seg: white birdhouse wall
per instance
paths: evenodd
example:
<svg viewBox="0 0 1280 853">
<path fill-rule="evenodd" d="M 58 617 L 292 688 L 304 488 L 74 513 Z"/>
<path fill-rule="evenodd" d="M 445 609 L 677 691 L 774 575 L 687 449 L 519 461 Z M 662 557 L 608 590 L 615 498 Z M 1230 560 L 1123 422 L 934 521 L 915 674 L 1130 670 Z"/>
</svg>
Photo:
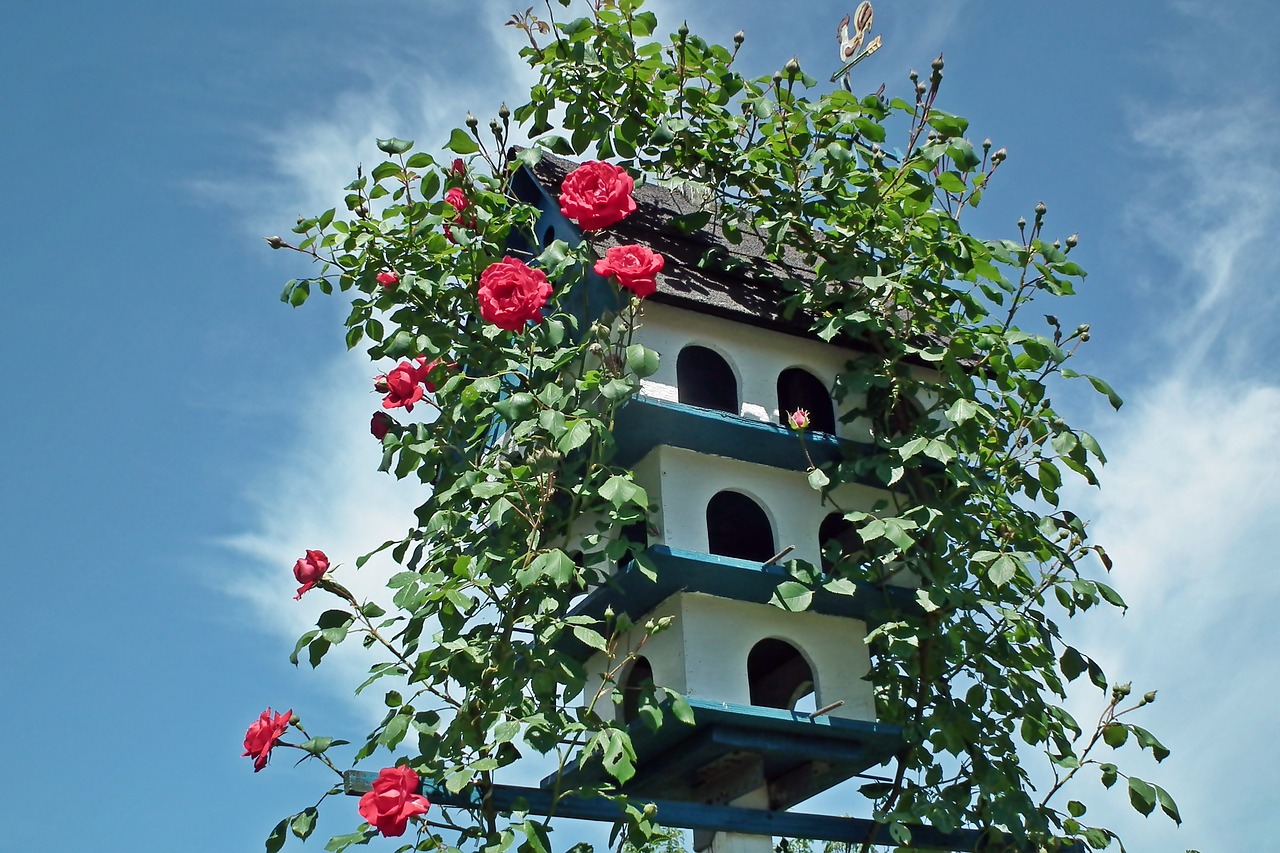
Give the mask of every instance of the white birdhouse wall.
<svg viewBox="0 0 1280 853">
<path fill-rule="evenodd" d="M 831 503 L 823 504 L 822 495 L 810 486 L 804 472 L 786 470 L 665 445 L 657 447 L 633 467 L 637 481 L 646 491 L 657 512 L 650 516 L 649 544 L 711 554 L 707 512 L 713 498 L 722 492 L 735 492 L 751 498 L 767 516 L 774 548 L 762 561 L 791 545 L 795 549 L 786 557 L 804 560 L 816 567 L 821 565 L 820 525 L 828 515 L 837 511 Z M 848 483 L 835 491 L 833 497 L 844 509 L 867 511 L 886 496 L 884 492 Z"/>
<path fill-rule="evenodd" d="M 830 712 L 832 716 L 862 720 L 875 720 L 874 702 L 871 685 L 863 679 L 870 669 L 863 622 L 853 619 L 809 612 L 793 613 L 765 604 L 758 604 L 699 593 L 677 593 L 656 607 L 648 618 L 674 617 L 670 627 L 648 637 L 642 623 L 624 635 L 613 660 L 598 653 L 586 663 L 592 678 L 585 693 L 590 698 L 602 682 L 602 674 L 614 669 L 616 682 L 621 686 L 643 680 L 632 664 L 622 664 L 631 653 L 641 656 L 654 683 L 702 700 L 772 707 L 788 707 L 812 689 L 816 708 L 842 700 L 846 704 Z M 599 713 L 627 723 L 627 702 L 620 706 L 597 703 Z"/>
<path fill-rule="evenodd" d="M 692 345 L 710 349 L 724 359 L 733 373 L 736 386 L 737 408 L 735 413 L 747 418 L 778 424 L 790 413 L 779 414 L 778 379 L 788 369 L 801 368 L 822 383 L 829 397 L 836 377 L 843 369 L 851 353 L 840 347 L 650 301 L 644 305 L 643 326 L 636 334 L 636 341 L 662 354 L 659 370 L 643 381 L 641 394 L 673 402 L 679 399 L 677 365 L 681 351 Z M 836 434 L 846 438 L 865 439 L 869 433 L 864 423 L 838 424 L 839 418 L 854 401 L 847 398 L 835 412 L 837 424 Z"/>
</svg>

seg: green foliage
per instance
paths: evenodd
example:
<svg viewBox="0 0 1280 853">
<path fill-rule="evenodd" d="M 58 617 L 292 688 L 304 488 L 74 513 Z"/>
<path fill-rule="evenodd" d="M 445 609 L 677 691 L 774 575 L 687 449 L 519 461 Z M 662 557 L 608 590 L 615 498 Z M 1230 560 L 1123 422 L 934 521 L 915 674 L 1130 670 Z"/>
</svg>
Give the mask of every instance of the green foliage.
<svg viewBox="0 0 1280 853">
<path fill-rule="evenodd" d="M 1105 848 L 1114 833 L 1083 824 L 1084 804 L 1053 800 L 1082 769 L 1093 765 L 1108 788 L 1124 777 L 1134 809 L 1180 817 L 1168 792 L 1101 761 L 1095 750 L 1137 743 L 1161 761 L 1169 752 L 1150 733 L 1122 718 L 1151 700 L 1125 705 L 1128 690 L 1112 689 L 1097 728 L 1084 731 L 1063 708 L 1067 684 L 1084 675 L 1106 695 L 1110 683 L 1094 661 L 1064 641 L 1058 621 L 1102 604 L 1125 607 L 1116 592 L 1089 574 L 1111 563 L 1078 516 L 1058 504 L 1066 475 L 1094 483 L 1104 455 L 1093 437 L 1066 424 L 1048 396 L 1055 381 L 1083 377 L 1117 409 L 1122 401 L 1103 380 L 1067 368 L 1089 329 L 1063 330 L 1052 316 L 1038 332 L 1017 325 L 1029 303 L 1070 295 L 1085 272 L 1067 256 L 1076 243 L 1046 238 L 1042 204 L 1012 239 L 982 240 L 960 227 L 962 213 L 981 202 L 1005 155 L 967 139 L 968 121 L 936 109 L 942 63 L 903 100 L 832 91 L 809 97 L 804 73 L 749 79 L 733 68 L 738 51 L 683 33 L 655 41 L 657 19 L 636 0 L 585 3 L 585 16 L 564 23 L 513 16 L 531 43 L 520 52 L 540 75 L 527 103 L 494 119 L 490 143 L 472 118 L 449 134 L 446 148 L 469 160 L 465 174 L 396 138 L 377 141 L 388 158 L 348 184 L 347 209 L 300 221 L 296 249 L 323 263 L 320 275 L 288 284 L 281 299 L 298 307 L 315 287 L 350 298 L 346 340 L 376 360 L 422 357 L 451 365 L 432 398 L 430 422 L 395 425 L 383 440 L 380 469 L 428 487 L 407 537 L 383 544 L 405 568 L 389 581 L 390 607 L 358 602 L 335 582 L 320 583 L 350 607 L 326 612 L 293 650 L 317 666 L 331 646 L 357 636 L 386 653 L 363 686 L 391 677 L 387 717 L 367 736 L 356 761 L 410 746 L 416 770 L 457 792 L 532 752 L 555 755 L 560 764 L 596 757 L 614 780 L 595 793 L 609 795 L 634 774 L 635 753 L 625 731 L 598 713 L 599 702 L 621 701 L 616 680 L 631 657 L 618 651 L 619 625 L 566 617 L 572 600 L 628 548 L 621 528 L 646 517 L 650 498 L 612 457 L 614 416 L 663 356 L 633 341 L 641 304 L 623 291 L 606 319 L 582 314 L 584 274 L 596 257 L 588 244 L 536 244 L 533 209 L 510 195 L 511 173 L 541 151 L 610 159 L 640 177 L 697 190 L 708 203 L 677 226 L 714 228 L 730 243 L 758 236 L 770 260 L 803 258 L 813 277 L 788 282 L 787 310 L 813 319 L 813 333 L 857 352 L 837 379 L 836 392 L 871 429 L 870 443 L 859 454 L 809 472 L 809 484 L 832 501 L 841 483 L 880 482 L 888 498 L 871 513 L 840 508 L 862 535 L 858 553 L 836 551 L 825 589 L 852 595 L 855 581 L 880 585 L 905 576 L 918 582 L 918 608 L 894 614 L 868 636 L 879 719 L 905 727 L 906 744 L 887 770 L 890 781 L 865 787 L 879 820 L 905 845 L 915 824 L 981 827 L 1051 850 L 1072 839 Z M 523 244 L 554 285 L 544 322 L 511 334 L 481 321 L 475 288 L 481 272 Z M 548 850 L 547 825 L 483 815 L 460 829 L 462 846 Z M 582 695 L 589 675 L 556 644 L 572 638 L 604 653 L 610 662 L 593 695 Z M 808 608 L 819 573 L 797 564 L 774 601 L 790 611 Z M 1029 749 L 1042 750 L 1055 781 L 1047 794 L 1032 789 L 1023 762 Z M 510 115 L 527 126 L 536 146 L 508 164 L 504 154 Z M 267 849 L 312 831 L 311 809 L 276 827 Z M 659 830 L 644 810 L 628 806 L 627 837 L 640 844 Z M 465 219 L 443 196 L 460 188 L 469 201 Z M 310 739 L 302 749 L 321 758 L 337 741 Z M 687 703 L 675 696 L 674 715 L 692 718 Z M 358 833 L 325 849 L 342 849 L 367 837 Z M 392 287 L 376 281 L 384 269 L 399 274 Z M 441 841 L 425 835 L 414 849 L 434 849 Z"/>
</svg>

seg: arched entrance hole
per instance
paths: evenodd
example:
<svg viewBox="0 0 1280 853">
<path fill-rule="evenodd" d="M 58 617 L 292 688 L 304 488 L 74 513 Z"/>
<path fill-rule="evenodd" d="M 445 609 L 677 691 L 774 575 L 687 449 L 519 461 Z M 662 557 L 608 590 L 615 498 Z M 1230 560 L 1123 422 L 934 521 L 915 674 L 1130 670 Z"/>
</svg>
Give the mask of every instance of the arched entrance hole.
<svg viewBox="0 0 1280 853">
<path fill-rule="evenodd" d="M 798 409 L 805 409 L 810 415 L 810 429 L 830 434 L 835 434 L 835 418 L 833 401 L 825 385 L 815 376 L 802 368 L 789 368 L 780 374 L 777 381 L 777 390 L 780 424 L 787 424 L 789 416 Z"/>
<path fill-rule="evenodd" d="M 706 513 L 708 537 L 708 549 L 711 554 L 764 563 L 776 554 L 771 525 L 767 514 L 754 500 L 738 492 L 722 491 L 713 496 L 708 503 Z"/>
<path fill-rule="evenodd" d="M 783 640 L 770 638 L 759 641 L 748 654 L 747 671 L 751 705 L 792 710 L 799 701 L 813 692 L 815 688 L 814 677 L 809 664 L 797 648 Z"/>
<path fill-rule="evenodd" d="M 691 344 L 680 351 L 677 360 L 677 386 L 679 402 L 694 406 L 722 411 L 735 415 L 739 414 L 737 382 L 731 367 L 719 354 L 710 349 Z"/>
</svg>

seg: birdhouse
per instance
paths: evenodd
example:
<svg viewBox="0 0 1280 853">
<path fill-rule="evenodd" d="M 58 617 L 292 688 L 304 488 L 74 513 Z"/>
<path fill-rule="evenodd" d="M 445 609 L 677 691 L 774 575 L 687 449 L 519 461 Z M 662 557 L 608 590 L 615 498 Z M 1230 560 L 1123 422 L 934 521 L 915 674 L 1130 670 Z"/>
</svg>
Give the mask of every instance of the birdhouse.
<svg viewBox="0 0 1280 853">
<path fill-rule="evenodd" d="M 816 582 L 797 584 L 785 564 L 795 558 L 823 573 L 825 544 L 838 539 L 849 553 L 861 542 L 845 511 L 873 509 L 887 494 L 875 485 L 844 484 L 827 496 L 808 481 L 812 465 L 853 454 L 869 435 L 869 423 L 850 417 L 853 400 L 835 401 L 834 384 L 853 354 L 850 343 L 828 343 L 810 333 L 808 319 L 783 316 L 786 282 L 812 278 L 799 257 L 771 263 L 752 236 L 733 246 L 709 228 L 683 232 L 674 223 L 703 207 L 699 195 L 646 184 L 634 192 L 638 210 L 610 229 L 584 236 L 558 209 L 559 185 L 575 164 L 547 154 L 516 174 L 514 192 L 542 210 L 535 230 L 542 246 L 560 238 L 573 245 L 588 236 L 601 256 L 610 246 L 639 243 L 666 257 L 656 292 L 646 299 L 635 341 L 661 354 L 660 367 L 617 415 L 617 462 L 630 468 L 652 504 L 647 523 L 630 534 L 645 550 L 612 569 L 610 579 L 576 604 L 575 615 L 625 614 L 631 625 L 613 658 L 585 646 L 575 649 L 591 678 L 584 694 L 590 698 L 608 673 L 621 688 L 621 703 L 597 711 L 631 727 L 638 771 L 623 789 L 634 795 L 781 811 L 883 761 L 901 745 L 898 729 L 877 723 L 866 638 L 869 623 L 906 589 L 850 583 L 837 595 Z M 692 725 L 669 718 L 655 732 L 643 724 L 642 702 L 652 684 L 687 696 L 695 718 Z M 619 306 L 612 285 L 598 280 L 590 289 L 587 320 Z M 720 850 L 754 850 L 758 840 L 723 832 L 696 841 Z M 586 764 L 546 783 L 562 789 L 583 775 L 599 778 L 603 771 Z M 801 408 L 809 414 L 805 430 L 791 429 L 787 419 Z M 669 626 L 652 634 L 646 626 L 661 621 Z"/>
</svg>

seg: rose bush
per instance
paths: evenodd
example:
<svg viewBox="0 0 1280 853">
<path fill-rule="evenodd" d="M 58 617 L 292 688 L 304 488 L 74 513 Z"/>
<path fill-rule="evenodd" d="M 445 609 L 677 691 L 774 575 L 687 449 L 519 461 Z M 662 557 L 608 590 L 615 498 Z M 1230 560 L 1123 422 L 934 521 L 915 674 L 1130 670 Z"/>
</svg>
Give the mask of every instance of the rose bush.
<svg viewBox="0 0 1280 853">
<path fill-rule="evenodd" d="M 273 715 L 270 706 L 262 712 L 259 719 L 249 726 L 244 738 L 245 751 L 242 757 L 253 757 L 254 772 L 262 770 L 268 762 L 271 752 L 289 726 L 293 714 L 292 709 Z"/>
<path fill-rule="evenodd" d="M 480 277 L 478 295 L 481 316 L 486 321 L 508 331 L 519 331 L 528 321 L 539 322 L 542 318 L 542 310 L 553 290 L 542 270 L 531 268 L 522 261 L 508 256 L 486 268 Z"/>
<path fill-rule="evenodd" d="M 609 248 L 604 257 L 595 263 L 594 270 L 598 275 L 615 278 L 621 286 L 632 291 L 638 296 L 643 298 L 656 291 L 656 274 L 664 268 L 665 260 L 663 256 L 644 246 L 633 244 Z"/>
<path fill-rule="evenodd" d="M 372 784 L 370 791 L 361 797 L 358 809 L 361 816 L 385 837 L 397 837 L 403 835 L 410 818 L 427 812 L 430 806 L 428 799 L 417 793 L 420 782 L 418 774 L 409 766 L 397 766 L 382 769 Z"/>
<path fill-rule="evenodd" d="M 448 190 L 445 194 L 444 200 L 455 209 L 456 214 L 451 223 L 446 223 L 443 228 L 447 237 L 451 242 L 456 242 L 452 231 L 451 224 L 461 226 L 468 229 L 474 229 L 478 223 L 474 214 L 464 216 L 464 211 L 471 207 L 471 203 L 462 189 L 455 187 Z"/>
<path fill-rule="evenodd" d="M 304 557 L 297 560 L 293 568 L 294 576 L 301 585 L 295 596 L 295 600 L 299 600 L 304 593 L 316 585 L 316 584 L 329 568 L 329 560 L 323 551 L 315 550 L 307 550 Z"/>
<path fill-rule="evenodd" d="M 634 182 L 625 169 L 612 164 L 589 160 L 568 174 L 562 184 L 559 202 L 562 213 L 585 231 L 594 231 L 606 228 L 619 222 L 637 209 L 633 198 Z"/>
</svg>

